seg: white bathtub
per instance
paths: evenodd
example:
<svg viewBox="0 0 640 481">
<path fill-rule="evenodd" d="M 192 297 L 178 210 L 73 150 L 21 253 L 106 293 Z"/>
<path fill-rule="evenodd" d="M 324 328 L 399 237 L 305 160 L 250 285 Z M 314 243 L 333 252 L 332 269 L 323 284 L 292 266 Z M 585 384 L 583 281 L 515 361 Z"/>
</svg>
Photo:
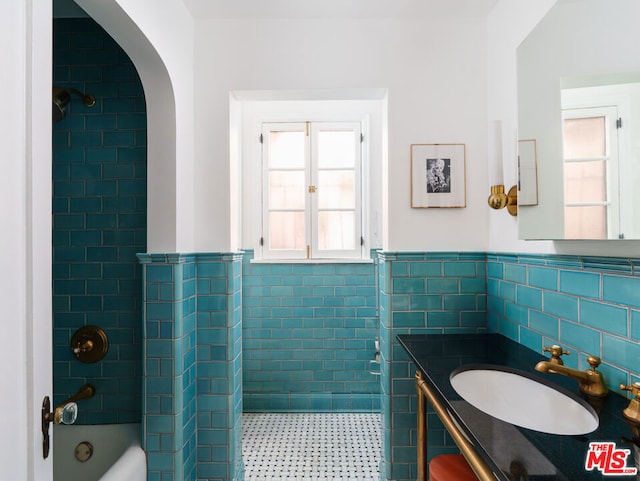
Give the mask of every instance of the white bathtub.
<svg viewBox="0 0 640 481">
<path fill-rule="evenodd" d="M 81 480 L 86 481 L 147 481 L 147 475 L 146 456 L 140 445 L 141 429 L 140 424 L 112 424 L 108 425 L 53 425 L 53 481 Z M 81 463 L 75 456 L 76 447 L 82 442 L 89 442 L 93 448 L 93 453 L 89 459 Z"/>
</svg>

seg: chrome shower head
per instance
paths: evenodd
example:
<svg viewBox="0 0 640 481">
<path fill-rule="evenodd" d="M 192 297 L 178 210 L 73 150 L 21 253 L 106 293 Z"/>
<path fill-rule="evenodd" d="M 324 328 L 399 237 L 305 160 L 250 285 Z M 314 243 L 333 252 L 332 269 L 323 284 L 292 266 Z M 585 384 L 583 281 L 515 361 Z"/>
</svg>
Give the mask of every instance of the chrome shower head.
<svg viewBox="0 0 640 481">
<path fill-rule="evenodd" d="M 79 96 L 82 100 L 85 106 L 89 107 L 93 107 L 96 102 L 95 96 L 85 94 L 73 88 L 65 89 L 53 85 L 52 98 L 52 119 L 54 123 L 56 123 L 64 119 L 66 115 L 66 108 L 71 100 L 71 94 Z"/>
</svg>

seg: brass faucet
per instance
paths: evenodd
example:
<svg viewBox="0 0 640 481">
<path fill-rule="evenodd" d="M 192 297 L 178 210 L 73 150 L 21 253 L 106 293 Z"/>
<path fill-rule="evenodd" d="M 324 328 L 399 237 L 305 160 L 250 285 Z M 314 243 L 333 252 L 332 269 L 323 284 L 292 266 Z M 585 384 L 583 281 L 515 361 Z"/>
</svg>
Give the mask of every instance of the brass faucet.
<svg viewBox="0 0 640 481">
<path fill-rule="evenodd" d="M 623 411 L 623 415 L 626 421 L 633 433 L 635 438 L 640 438 L 640 382 L 635 382 L 629 386 L 622 384 L 619 386 L 621 390 L 630 391 L 633 395 L 627 407 Z"/>
<path fill-rule="evenodd" d="M 587 360 L 591 368 L 584 371 L 577 370 L 557 363 L 549 361 L 541 361 L 534 367 L 537 371 L 545 373 L 549 372 L 564 375 L 579 380 L 579 385 L 580 391 L 588 396 L 599 397 L 603 397 L 608 394 L 608 390 L 603 375 L 595 369 L 600 365 L 601 361 L 600 357 L 589 355 Z"/>
</svg>

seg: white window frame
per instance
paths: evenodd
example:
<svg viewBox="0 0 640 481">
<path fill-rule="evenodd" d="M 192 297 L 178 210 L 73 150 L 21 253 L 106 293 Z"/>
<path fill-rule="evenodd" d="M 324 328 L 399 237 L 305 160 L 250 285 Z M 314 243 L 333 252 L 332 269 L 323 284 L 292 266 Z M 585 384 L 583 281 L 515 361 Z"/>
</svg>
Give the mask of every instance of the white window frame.
<svg viewBox="0 0 640 481">
<path fill-rule="evenodd" d="M 620 230 L 620 210 L 618 193 L 619 187 L 618 144 L 616 122 L 619 116 L 616 106 L 601 106 L 599 107 L 563 109 L 562 114 L 562 120 L 601 117 L 605 118 L 606 138 L 606 151 L 604 156 L 596 158 L 585 158 L 569 159 L 563 158 L 564 164 L 571 163 L 589 162 L 597 160 L 604 161 L 606 168 L 606 200 L 601 202 L 591 202 L 569 203 L 565 201 L 565 207 L 596 206 L 606 207 L 607 227 L 607 239 L 618 238 Z"/>
<path fill-rule="evenodd" d="M 260 163 L 261 167 L 261 191 L 259 197 L 259 208 L 261 223 L 261 233 L 259 245 L 254 248 L 255 259 L 273 261 L 287 261 L 318 262 L 335 260 L 350 261 L 369 260 L 363 234 L 366 215 L 364 175 L 365 157 L 363 125 L 361 121 L 343 120 L 322 120 L 313 121 L 290 121 L 262 122 L 260 139 L 262 144 Z M 319 250 L 318 245 L 318 195 L 308 187 L 317 184 L 318 168 L 318 142 L 314 141 L 322 130 L 347 130 L 355 132 L 356 165 L 354 169 L 355 193 L 356 202 L 354 214 L 355 218 L 354 248 L 350 250 Z M 305 130 L 305 181 L 307 188 L 305 195 L 305 249 L 301 251 L 295 250 L 275 250 L 269 248 L 269 214 L 267 202 L 268 196 L 268 165 L 266 156 L 269 151 L 269 132 L 278 131 L 300 131 Z"/>
</svg>

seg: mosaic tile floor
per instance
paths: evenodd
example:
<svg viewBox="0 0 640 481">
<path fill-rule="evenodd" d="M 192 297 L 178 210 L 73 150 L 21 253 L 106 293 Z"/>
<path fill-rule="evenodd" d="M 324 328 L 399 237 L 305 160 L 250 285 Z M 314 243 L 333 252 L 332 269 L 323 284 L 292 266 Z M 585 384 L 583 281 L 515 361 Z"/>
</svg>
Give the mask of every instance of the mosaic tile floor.
<svg viewBox="0 0 640 481">
<path fill-rule="evenodd" d="M 243 413 L 243 437 L 242 450 L 245 467 L 245 481 L 336 481 L 340 480 L 359 481 L 378 481 L 381 444 L 380 439 L 380 414 L 342 413 L 323 414 L 316 413 Z"/>
</svg>

